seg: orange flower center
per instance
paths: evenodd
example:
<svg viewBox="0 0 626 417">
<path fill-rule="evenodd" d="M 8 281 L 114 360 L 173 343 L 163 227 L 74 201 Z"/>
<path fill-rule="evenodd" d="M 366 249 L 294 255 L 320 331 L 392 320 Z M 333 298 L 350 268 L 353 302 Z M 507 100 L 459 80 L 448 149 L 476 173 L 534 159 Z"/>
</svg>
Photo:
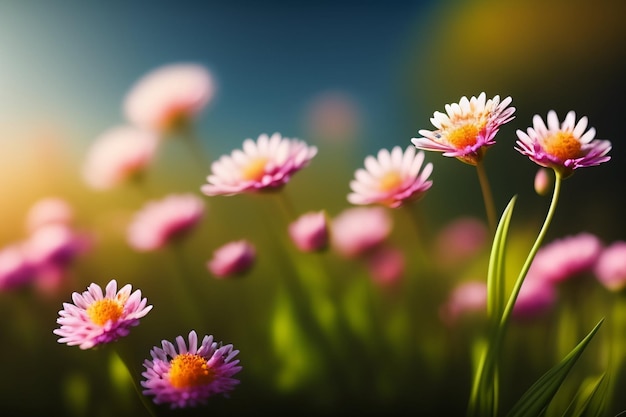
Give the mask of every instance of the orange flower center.
<svg viewBox="0 0 626 417">
<path fill-rule="evenodd" d="M 213 378 L 213 374 L 207 363 L 207 360 L 200 355 L 188 353 L 184 353 L 179 355 L 172 359 L 171 364 L 171 368 L 169 374 L 170 383 L 176 388 L 184 388 L 205 385 L 211 382 Z"/>
<path fill-rule="evenodd" d="M 560 131 L 543 139 L 542 144 L 543 147 L 546 152 L 562 161 L 579 157 L 581 153 L 581 144 L 579 140 L 575 138 L 571 132 L 564 132 Z"/>
<path fill-rule="evenodd" d="M 160 130 L 164 132 L 172 132 L 184 127 L 189 120 L 188 112 L 186 108 L 177 104 L 176 106 L 172 106 L 164 112 L 159 120 L 157 120 L 157 124 Z"/>
<path fill-rule="evenodd" d="M 254 160 L 249 163 L 242 171 L 242 176 L 244 180 L 251 180 L 258 181 L 262 178 L 265 173 L 265 167 L 267 163 L 267 159 L 262 157 Z"/>
<path fill-rule="evenodd" d="M 400 186 L 402 182 L 402 178 L 397 171 L 390 171 L 383 176 L 380 181 L 379 187 L 381 191 L 390 191 L 396 189 Z"/>
<path fill-rule="evenodd" d="M 96 301 L 87 308 L 86 312 L 91 321 L 99 326 L 103 326 L 108 320 L 114 321 L 118 320 L 123 314 L 123 304 L 116 300 L 108 299 L 109 298 Z"/>
<path fill-rule="evenodd" d="M 450 131 L 446 136 L 448 142 L 457 149 L 461 149 L 476 144 L 479 131 L 478 126 L 472 123 L 468 123 L 470 124 L 465 124 Z"/>
</svg>

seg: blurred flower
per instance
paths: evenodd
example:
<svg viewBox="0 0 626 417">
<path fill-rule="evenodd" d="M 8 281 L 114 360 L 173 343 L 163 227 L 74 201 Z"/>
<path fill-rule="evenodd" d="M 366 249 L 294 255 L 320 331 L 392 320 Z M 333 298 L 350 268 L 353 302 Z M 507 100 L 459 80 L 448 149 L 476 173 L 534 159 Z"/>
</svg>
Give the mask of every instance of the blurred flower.
<svg viewBox="0 0 626 417">
<path fill-rule="evenodd" d="M 508 107 L 512 100 L 509 96 L 501 102 L 498 94 L 492 99 L 486 100 L 486 95 L 483 91 L 477 98 L 473 96 L 468 100 L 464 95 L 459 103 L 447 104 L 445 108 L 447 114 L 436 111 L 430 122 L 438 129 L 433 131 L 421 129 L 418 133 L 424 137 L 411 139 L 412 143 L 419 149 L 443 152 L 444 156 L 456 158 L 468 164 L 475 165 L 482 159 L 486 148 L 495 144 L 495 136 L 502 125 L 513 119 L 514 107 Z"/>
<path fill-rule="evenodd" d="M 217 249 L 213 254 L 213 258 L 207 263 L 207 267 L 211 273 L 219 277 L 225 277 L 243 274 L 251 268 L 256 258 L 256 252 L 254 246 L 245 240 L 241 240 L 228 243 Z"/>
<path fill-rule="evenodd" d="M 141 290 L 136 290 L 131 294 L 131 285 L 127 284 L 118 291 L 116 280 L 111 280 L 106 286 L 104 295 L 100 286 L 93 283 L 81 294 L 75 291 L 72 295 L 73 304 L 63 303 L 63 310 L 59 311 L 60 316 L 56 322 L 62 326 L 52 332 L 60 337 L 58 343 L 65 343 L 70 346 L 78 345 L 80 349 L 89 349 L 98 345 L 109 343 L 128 335 L 130 328 L 139 324 L 139 319 L 143 317 L 151 310 L 152 306 L 146 306 L 147 298 L 141 298 Z"/>
<path fill-rule="evenodd" d="M 66 266 L 71 262 L 80 254 L 85 252 L 89 248 L 89 243 L 85 236 L 80 235 L 71 228 L 62 224 L 50 224 L 45 226 L 40 227 L 32 233 L 30 237 L 25 241 L 24 248 L 29 259 L 33 264 L 39 266 L 52 264 L 60 266 Z"/>
<path fill-rule="evenodd" d="M 306 116 L 311 135 L 327 141 L 336 140 L 345 140 L 353 138 L 356 134 L 359 122 L 359 117 L 357 105 L 349 96 L 343 93 L 330 91 L 320 94 L 312 100 L 308 107 Z"/>
<path fill-rule="evenodd" d="M 460 217 L 447 224 L 438 234 L 434 243 L 434 250 L 435 258 L 438 264 L 447 268 L 459 265 L 477 255 L 485 245 L 488 235 L 488 229 L 484 222 L 472 217 Z"/>
<path fill-rule="evenodd" d="M 626 241 L 617 241 L 603 249 L 594 267 L 594 272 L 599 282 L 611 291 L 620 291 L 626 287 Z"/>
<path fill-rule="evenodd" d="M 382 285 L 389 286 L 398 282 L 402 277 L 405 271 L 405 260 L 404 253 L 399 249 L 386 246 L 379 246 L 366 258 L 366 265 L 374 281 Z"/>
<path fill-rule="evenodd" d="M 365 169 L 358 169 L 355 174 L 355 180 L 350 181 L 350 187 L 353 192 L 348 195 L 348 201 L 353 204 L 367 204 L 378 203 L 393 208 L 400 207 L 404 202 L 420 199 L 432 185 L 432 181 L 427 180 L 432 171 L 433 167 L 431 163 L 426 164 L 420 174 L 424 160 L 424 152 L 416 152 L 415 147 L 409 147 L 403 152 L 400 146 L 395 146 L 390 153 L 387 149 L 380 149 L 376 158 L 369 156 L 365 158 Z"/>
<path fill-rule="evenodd" d="M 443 321 L 450 325 L 455 323 L 462 316 L 467 313 L 478 312 L 485 315 L 487 300 L 487 286 L 485 282 L 479 281 L 467 281 L 459 284 L 453 289 L 444 305 L 440 308 L 440 316 Z"/>
<path fill-rule="evenodd" d="M 0 249 L 0 291 L 11 290 L 30 284 L 35 277 L 35 268 L 29 261 L 23 248 L 22 244 L 13 244 Z"/>
<path fill-rule="evenodd" d="M 74 213 L 73 209 L 67 201 L 58 197 L 47 197 L 39 200 L 28 210 L 26 217 L 26 222 L 27 230 L 32 232 L 39 227 L 50 224 L 63 224 L 68 225 L 73 221 Z"/>
<path fill-rule="evenodd" d="M 288 231 L 290 236 L 295 245 L 303 252 L 309 252 L 318 251 L 326 248 L 329 240 L 328 224 L 325 212 L 321 211 L 318 212 L 310 212 L 302 215 L 288 226 Z"/>
<path fill-rule="evenodd" d="M 516 299 L 516 302 L 513 308 L 512 315 L 517 319 L 526 319 L 534 317 L 550 309 L 555 304 L 557 296 L 555 288 L 552 282 L 539 279 L 530 279 L 526 278 L 524 281 Z"/>
<path fill-rule="evenodd" d="M 534 186 L 535 190 L 538 195 L 545 196 L 549 192 L 551 188 L 553 183 L 553 179 L 550 175 L 550 171 L 543 167 L 538 169 L 534 181 Z"/>
<path fill-rule="evenodd" d="M 201 198 L 193 194 L 172 194 L 160 200 L 150 201 L 144 205 L 142 209 L 135 214 L 127 230 L 127 238 L 130 246 L 139 251 L 151 251 L 159 249 L 176 240 L 184 238 L 200 221 L 205 211 L 204 203 Z"/>
<path fill-rule="evenodd" d="M 317 148 L 313 146 L 308 146 L 300 140 L 284 138 L 278 133 L 274 133 L 271 137 L 261 133 L 256 142 L 251 139 L 246 139 L 243 144 L 243 150 L 234 150 L 230 156 L 224 155 L 212 164 L 212 174 L 207 177 L 208 184 L 202 186 L 201 191 L 208 196 L 223 195 L 233 195 L 244 192 L 278 189 L 287 183 L 293 174 L 307 165 L 317 152 Z"/>
<path fill-rule="evenodd" d="M 154 397 L 153 401 L 157 404 L 169 403 L 170 408 L 183 408 L 206 404 L 209 397 L 220 394 L 227 396 L 240 381 L 232 377 L 242 369 L 239 365 L 239 360 L 235 358 L 240 351 L 233 349 L 233 344 L 223 345 L 214 341 L 213 336 L 204 336 L 199 347 L 197 333 L 192 330 L 188 335 L 189 345 L 181 335 L 176 338 L 176 346 L 167 340 L 162 340 L 162 348 L 153 347 L 150 353 L 153 360 L 144 360 L 144 366 L 147 370 L 141 374 L 146 379 L 140 382 L 145 389 L 142 394 Z"/>
<path fill-rule="evenodd" d="M 124 111 L 127 118 L 130 122 L 142 128 L 162 133 L 166 133 L 185 125 L 205 108 L 214 95 L 215 87 L 213 78 L 207 69 L 197 64 L 181 64 L 166 65 L 155 69 L 144 76 L 134 85 L 125 98 Z"/>
<path fill-rule="evenodd" d="M 86 235 L 77 231 L 65 224 L 59 223 L 51 223 L 35 229 L 24 243 L 25 255 L 36 271 L 35 287 L 45 294 L 54 294 L 60 289 L 64 279 L 67 275 L 68 269 L 77 258 L 87 252 L 92 247 L 92 240 Z"/>
<path fill-rule="evenodd" d="M 527 274 L 526 280 L 534 280 L 545 281 L 551 283 L 558 283 L 566 280 L 581 273 L 588 272 L 592 269 L 602 250 L 602 244 L 598 237 L 589 233 L 581 233 L 577 235 L 570 236 L 555 240 L 539 249 L 535 256 Z"/>
<path fill-rule="evenodd" d="M 516 131 L 518 138 L 516 150 L 527 156 L 537 164 L 556 170 L 565 178 L 572 174 L 575 169 L 583 167 L 594 166 L 610 160 L 610 156 L 605 155 L 611 150 L 611 141 L 603 140 L 594 140 L 595 134 L 595 129 L 591 128 L 585 132 L 588 122 L 587 117 L 583 117 L 575 124 L 575 111 L 568 112 L 564 121 L 560 126 L 556 111 L 550 110 L 547 116 L 547 126 L 539 115 L 533 116 L 533 127 L 529 127 L 526 133 L 520 130 Z"/>
<path fill-rule="evenodd" d="M 129 126 L 118 126 L 108 130 L 98 137 L 89 149 L 83 169 L 84 178 L 88 185 L 98 190 L 110 189 L 129 179 L 141 175 L 154 158 L 157 148 L 158 140 L 152 133 Z"/>
<path fill-rule="evenodd" d="M 333 246 L 341 254 L 348 257 L 353 257 L 361 255 L 382 243 L 390 234 L 392 227 L 392 221 L 389 215 L 385 209 L 381 207 L 353 207 L 345 210 L 335 217 L 331 224 L 331 238 Z"/>
</svg>

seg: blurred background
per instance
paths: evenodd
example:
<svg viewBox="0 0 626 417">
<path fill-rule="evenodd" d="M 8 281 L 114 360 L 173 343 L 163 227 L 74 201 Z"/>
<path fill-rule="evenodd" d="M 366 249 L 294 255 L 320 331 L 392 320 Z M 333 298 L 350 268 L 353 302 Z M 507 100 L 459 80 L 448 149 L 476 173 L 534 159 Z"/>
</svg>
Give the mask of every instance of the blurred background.
<svg viewBox="0 0 626 417">
<path fill-rule="evenodd" d="M 7 245 L 24 237 L 26 212 L 39 198 L 56 195 L 73 203 L 79 226 L 98 235 L 98 246 L 77 264 L 65 290 L 44 299 L 27 291 L 0 294 L 3 380 L 0 391 L 1 408 L 20 415 L 112 415 L 140 415 L 141 405 L 125 382 L 110 383 L 115 366 L 105 351 L 85 351 L 57 344 L 53 331 L 60 304 L 92 282 L 105 284 L 111 277 L 138 287 L 155 307 L 124 343 L 140 365 L 153 345 L 187 332 L 193 324 L 179 320 L 168 304 L 167 272 L 178 273 L 166 256 L 133 253 L 124 243 L 124 228 L 130 214 L 145 202 L 145 195 L 127 185 L 105 192 L 90 189 L 81 178 L 81 168 L 88 146 L 106 129 L 124 123 L 122 101 L 138 78 L 160 65 L 181 62 L 205 64 L 217 81 L 217 94 L 196 122 L 210 161 L 241 146 L 242 140 L 276 132 L 301 139 L 320 148 L 310 167 L 297 174 L 285 190 L 298 212 L 324 209 L 333 217 L 348 206 L 349 181 L 368 155 L 396 146 L 407 147 L 419 129 L 431 129 L 430 116 L 465 95 L 512 96 L 517 118 L 502 127 L 485 160 L 499 212 L 517 194 L 514 228 L 533 234 L 541 225 L 549 200 L 534 193 L 533 181 L 537 166 L 514 150 L 515 129 L 527 130 L 535 113 L 544 117 L 553 108 L 562 119 L 570 109 L 587 116 L 599 139 L 612 140 L 611 162 L 580 171 L 564 182 L 560 203 L 547 240 L 584 231 L 598 235 L 605 243 L 626 239 L 623 126 L 626 59 L 626 3 L 620 0 L 310 1 L 202 1 L 102 2 L 1 0 L 0 7 L 0 208 L 4 220 L 0 232 L 0 244 Z M 436 311 L 450 283 L 419 282 L 422 298 L 410 303 L 435 341 L 425 340 L 421 350 L 398 358 L 412 358 L 383 371 L 385 383 L 371 384 L 372 396 L 339 399 L 322 388 L 333 374 L 310 378 L 306 364 L 278 383 L 278 363 L 267 330 L 275 304 L 275 284 L 279 260 L 260 260 L 252 274 L 239 281 L 217 281 L 203 267 L 213 250 L 228 240 L 250 235 L 267 252 L 277 248 L 263 221 L 273 212 L 272 201 L 239 196 L 207 198 L 208 218 L 186 244 L 187 264 L 194 276 L 207 278 L 202 331 L 241 349 L 242 383 L 229 400 L 215 399 L 213 409 L 230 416 L 304 406 L 322 410 L 385 411 L 464 412 L 469 384 L 468 341 L 445 357 L 432 358 L 449 331 L 439 323 Z M 417 205 L 431 232 L 459 216 L 485 217 L 478 180 L 472 167 L 430 152 L 425 159 L 434 164 L 433 187 Z M 168 141 L 149 180 L 153 193 L 198 192 L 210 169 L 188 164 L 189 152 L 181 143 Z M 536 372 L 510 378 L 524 387 L 554 360 L 535 358 Z M 544 338 L 546 329 L 531 330 Z M 404 370 L 394 382 L 393 370 Z M 378 354 L 393 357 L 393 349 Z"/>
</svg>

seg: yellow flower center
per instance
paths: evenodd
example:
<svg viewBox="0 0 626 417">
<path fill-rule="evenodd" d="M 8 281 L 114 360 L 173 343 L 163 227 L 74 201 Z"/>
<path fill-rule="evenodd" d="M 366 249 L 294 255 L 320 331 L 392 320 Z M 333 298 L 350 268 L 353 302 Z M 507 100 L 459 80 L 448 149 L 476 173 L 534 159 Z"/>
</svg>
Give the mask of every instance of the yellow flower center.
<svg viewBox="0 0 626 417">
<path fill-rule="evenodd" d="M 542 142 L 542 146 L 546 152 L 562 161 L 579 157 L 581 152 L 581 144 L 579 140 L 575 138 L 571 132 L 564 132 L 560 131 L 547 137 Z"/>
<path fill-rule="evenodd" d="M 188 353 L 184 353 L 179 355 L 172 359 L 171 364 L 171 368 L 169 374 L 170 383 L 176 388 L 184 388 L 203 385 L 210 383 L 213 378 L 213 374 L 210 368 L 207 364 L 207 360 L 200 355 Z"/>
<path fill-rule="evenodd" d="M 258 181 L 262 178 L 265 173 L 265 167 L 267 163 L 267 158 L 257 158 L 249 163 L 242 171 L 242 176 L 244 180 L 251 180 Z"/>
<path fill-rule="evenodd" d="M 402 178 L 399 173 L 394 171 L 390 171 L 383 176 L 380 181 L 379 187 L 381 191 L 390 191 L 396 189 L 400 186 L 402 182 Z"/>
<path fill-rule="evenodd" d="M 103 299 L 95 302 L 87 308 L 86 312 L 91 321 L 99 326 L 103 326 L 108 320 L 116 321 L 123 315 L 123 304 L 116 300 L 110 299 Z"/>
<path fill-rule="evenodd" d="M 450 131 L 446 136 L 448 142 L 453 146 L 458 149 L 460 149 L 476 144 L 479 130 L 478 126 L 472 123 L 468 123 L 470 124 L 465 124 Z"/>
</svg>

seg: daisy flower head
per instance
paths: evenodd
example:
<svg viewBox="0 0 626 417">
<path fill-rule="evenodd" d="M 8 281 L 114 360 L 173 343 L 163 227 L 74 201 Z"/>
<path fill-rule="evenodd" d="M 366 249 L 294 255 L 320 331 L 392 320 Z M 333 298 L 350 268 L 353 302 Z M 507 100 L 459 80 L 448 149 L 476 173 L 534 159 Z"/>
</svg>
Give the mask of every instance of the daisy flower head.
<svg viewBox="0 0 626 417">
<path fill-rule="evenodd" d="M 231 344 L 225 345 L 215 342 L 213 336 L 204 336 L 199 346 L 197 333 L 192 330 L 188 336 L 188 345 L 182 336 L 176 337 L 176 345 L 166 340 L 162 340 L 162 348 L 154 347 L 151 351 L 151 360 L 144 360 L 145 371 L 141 374 L 145 379 L 140 382 L 145 389 L 142 394 L 149 396 L 154 396 L 153 401 L 157 404 L 169 404 L 171 409 L 193 407 L 206 403 L 211 396 L 220 394 L 226 397 L 240 381 L 232 377 L 243 368 L 239 365 L 239 360 L 235 358 L 239 352 Z"/>
<path fill-rule="evenodd" d="M 70 264 L 77 256 L 85 252 L 89 247 L 89 243 L 86 237 L 78 233 L 68 226 L 61 224 L 50 224 L 40 227 L 29 236 L 24 245 L 27 255 L 31 262 L 35 265 L 55 264 L 61 266 Z"/>
<path fill-rule="evenodd" d="M 394 208 L 401 206 L 404 202 L 418 200 L 432 185 L 432 181 L 428 180 L 433 168 L 431 163 L 424 165 L 424 152 L 417 152 L 415 147 L 409 147 L 403 152 L 400 146 L 396 146 L 390 151 L 381 148 L 376 158 L 371 155 L 365 158 L 365 169 L 358 169 L 355 174 L 355 179 L 350 182 L 351 193 L 347 197 L 348 201 L 353 204 L 365 205 L 375 203 Z"/>
<path fill-rule="evenodd" d="M 36 276 L 36 268 L 29 260 L 23 244 L 19 243 L 15 243 L 0 249 L 0 291 L 11 290 L 23 287 L 33 282 Z"/>
<path fill-rule="evenodd" d="M 412 142 L 416 148 L 431 151 L 443 152 L 444 156 L 456 158 L 471 165 L 475 165 L 480 162 L 486 149 L 495 144 L 495 136 L 501 126 L 514 118 L 515 107 L 509 107 L 512 100 L 510 96 L 501 101 L 498 95 L 487 101 L 486 95 L 483 91 L 478 97 L 473 96 L 469 99 L 464 96 L 458 103 L 446 104 L 445 108 L 446 113 L 436 111 L 430 121 L 437 129 L 432 131 L 423 129 L 418 132 L 423 137 L 417 138 L 412 138 Z"/>
<path fill-rule="evenodd" d="M 557 292 L 555 287 L 551 281 L 532 279 L 525 279 L 517 297 L 512 313 L 514 318 L 521 319 L 530 319 L 539 316 L 543 313 L 549 311 L 555 304 L 557 300 Z"/>
<path fill-rule="evenodd" d="M 476 218 L 467 216 L 463 216 L 455 219 L 444 226 L 442 230 L 436 236 L 433 247 L 434 251 L 434 258 L 438 265 L 445 268 L 452 268 L 460 266 L 466 262 L 478 256 L 481 250 L 483 250 L 488 239 L 489 233 L 487 225 L 482 221 Z"/>
<path fill-rule="evenodd" d="M 382 245 L 374 250 L 370 256 L 366 260 L 366 265 L 373 280 L 378 284 L 384 286 L 392 286 L 400 281 L 404 274 L 406 267 L 406 262 L 404 252 L 398 248 Z"/>
<path fill-rule="evenodd" d="M 557 283 L 568 280 L 582 273 L 591 272 L 602 251 L 603 245 L 598 237 L 590 233 L 578 233 L 580 234 L 568 236 L 555 240 L 540 248 L 535 256 L 529 269 L 526 280 L 536 280 Z"/>
<path fill-rule="evenodd" d="M 142 209 L 135 214 L 127 230 L 127 239 L 131 247 L 139 251 L 151 251 L 159 249 L 174 241 L 185 237 L 201 220 L 205 211 L 204 203 L 200 197 L 190 194 L 171 194 L 160 200 L 149 201 Z"/>
<path fill-rule="evenodd" d="M 586 115 L 576 122 L 576 116 L 574 111 L 568 112 L 563 122 L 559 123 L 558 115 L 552 110 L 547 113 L 547 126 L 539 115 L 533 116 L 533 127 L 529 127 L 526 132 L 519 130 L 515 131 L 518 137 L 516 150 L 527 156 L 538 165 L 553 169 L 560 174 L 562 178 L 568 177 L 578 168 L 598 165 L 611 159 L 607 154 L 611 149 L 611 141 L 594 139 L 596 133 L 594 128 L 587 129 L 588 121 Z"/>
<path fill-rule="evenodd" d="M 124 112 L 128 120 L 139 127 L 160 133 L 168 133 L 186 125 L 204 109 L 215 94 L 215 82 L 210 72 L 202 65 L 190 63 L 177 63 L 161 66 L 151 71 L 138 80 L 128 93 L 124 102 Z"/>
<path fill-rule="evenodd" d="M 393 220 L 384 208 L 380 207 L 351 207 L 341 212 L 332 220 L 331 227 L 331 239 L 333 247 L 341 254 L 347 258 L 362 256 L 374 249 L 383 243 L 391 233 Z"/>
<path fill-rule="evenodd" d="M 594 272 L 599 282 L 608 290 L 618 292 L 626 288 L 626 241 L 617 241 L 603 249 L 594 267 Z"/>
<path fill-rule="evenodd" d="M 248 271 L 252 266 L 256 258 L 256 250 L 252 244 L 245 240 L 240 240 L 227 243 L 219 248 L 214 252 L 213 257 L 206 265 L 209 271 L 218 277 L 222 278 L 230 276 L 241 275 Z"/>
<path fill-rule="evenodd" d="M 224 155 L 212 164 L 212 173 L 207 178 L 208 184 L 201 186 L 201 191 L 208 196 L 223 195 L 233 195 L 246 192 L 266 191 L 279 189 L 288 182 L 293 174 L 306 166 L 317 153 L 317 148 L 297 139 L 284 138 L 278 133 L 274 133 L 271 137 L 266 134 L 261 134 L 256 141 L 247 138 L 243 143 L 243 149 L 234 150 L 230 155 Z"/>
<path fill-rule="evenodd" d="M 323 250 L 327 247 L 329 239 L 328 224 L 326 214 L 323 210 L 318 212 L 309 212 L 302 215 L 294 221 L 288 225 L 288 232 L 291 239 L 298 249 L 304 252 L 311 252 Z"/>
<path fill-rule="evenodd" d="M 152 309 L 152 305 L 147 305 L 147 299 L 142 297 L 140 289 L 131 293 L 132 287 L 129 283 L 118 290 L 116 279 L 111 281 L 106 285 L 104 293 L 100 286 L 93 283 L 81 294 L 75 291 L 72 295 L 72 303 L 63 303 L 63 310 L 59 311 L 58 323 L 60 328 L 53 330 L 54 334 L 62 337 L 57 341 L 72 346 L 78 345 L 81 350 L 89 349 L 99 345 L 106 344 L 128 335 L 131 327 L 137 326 L 140 320 Z"/>
<path fill-rule="evenodd" d="M 83 175 L 87 184 L 93 188 L 99 190 L 111 189 L 124 181 L 141 175 L 152 161 L 156 154 L 158 141 L 156 136 L 149 132 L 132 126 L 119 126 L 107 130 L 97 138 L 88 151 L 83 168 Z"/>
<path fill-rule="evenodd" d="M 487 302 L 487 284 L 482 281 L 466 281 L 458 284 L 451 292 L 447 300 L 441 307 L 439 312 L 441 318 L 446 324 L 451 325 L 455 324 L 461 317 L 472 313 L 481 315 L 486 312 Z"/>
</svg>

